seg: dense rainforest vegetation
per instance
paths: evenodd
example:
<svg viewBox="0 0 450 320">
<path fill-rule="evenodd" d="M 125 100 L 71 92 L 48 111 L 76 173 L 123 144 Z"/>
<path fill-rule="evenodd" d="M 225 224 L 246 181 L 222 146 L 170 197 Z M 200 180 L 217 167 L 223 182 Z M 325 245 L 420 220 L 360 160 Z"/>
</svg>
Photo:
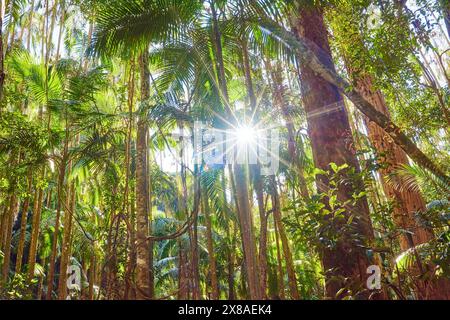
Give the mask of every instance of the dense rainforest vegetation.
<svg viewBox="0 0 450 320">
<path fill-rule="evenodd" d="M 441 0 L 1 0 L 0 14 L 0 299 L 80 299 L 85 300 L 122 299 L 450 299 L 450 17 L 450 1 Z"/>
</svg>

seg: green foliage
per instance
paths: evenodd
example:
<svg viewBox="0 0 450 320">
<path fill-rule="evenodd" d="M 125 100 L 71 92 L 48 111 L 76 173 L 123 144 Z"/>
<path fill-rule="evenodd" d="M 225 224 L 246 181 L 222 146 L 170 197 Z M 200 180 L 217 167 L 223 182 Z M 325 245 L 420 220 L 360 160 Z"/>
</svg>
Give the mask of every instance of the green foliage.
<svg viewBox="0 0 450 320">
<path fill-rule="evenodd" d="M 0 287 L 0 299 L 13 300 L 28 300 L 33 298 L 33 297 L 29 289 L 37 283 L 34 279 L 31 283 L 27 280 L 27 275 L 25 274 L 16 273 L 12 279 L 4 286 Z"/>
</svg>

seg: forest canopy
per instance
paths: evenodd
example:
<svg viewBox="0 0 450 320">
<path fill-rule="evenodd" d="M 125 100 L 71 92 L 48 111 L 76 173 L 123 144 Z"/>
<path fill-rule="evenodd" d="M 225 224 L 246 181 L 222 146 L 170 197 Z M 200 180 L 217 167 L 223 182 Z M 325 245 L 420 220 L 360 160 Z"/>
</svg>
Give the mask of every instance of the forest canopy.
<svg viewBox="0 0 450 320">
<path fill-rule="evenodd" d="M 0 300 L 267 300 L 290 299 L 412 300 L 450 299 L 450 0 L 5 0 L 0 1 Z"/>
</svg>

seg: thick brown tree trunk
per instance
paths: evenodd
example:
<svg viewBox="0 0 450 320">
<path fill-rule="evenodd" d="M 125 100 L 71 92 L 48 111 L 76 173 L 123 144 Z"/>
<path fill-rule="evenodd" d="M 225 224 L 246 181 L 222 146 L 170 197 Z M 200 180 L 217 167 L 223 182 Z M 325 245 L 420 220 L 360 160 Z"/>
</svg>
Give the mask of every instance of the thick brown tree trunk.
<svg viewBox="0 0 450 320">
<path fill-rule="evenodd" d="M 136 160 L 136 197 L 137 207 L 136 218 L 137 222 L 136 237 L 137 242 L 136 275 L 136 279 L 137 299 L 141 300 L 153 298 L 152 264 L 150 252 L 154 244 L 147 240 L 149 233 L 150 198 L 149 187 L 148 152 L 148 127 L 147 118 L 144 113 L 139 116 L 137 127 Z M 141 100 L 144 101 L 148 99 L 150 95 L 149 91 L 150 89 L 150 76 L 148 68 L 148 53 L 146 49 L 141 55 L 139 60 L 141 81 Z"/>
<path fill-rule="evenodd" d="M 302 95 L 308 123 L 308 128 L 315 166 L 324 170 L 329 170 L 330 162 L 339 165 L 346 164 L 358 173 L 359 169 L 358 162 L 353 150 L 349 147 L 354 143 L 347 114 L 343 103 L 343 99 L 337 87 L 321 77 L 311 65 L 302 63 L 300 67 L 301 71 Z M 367 274 L 367 267 L 372 264 L 368 259 L 365 250 L 357 245 L 351 240 L 352 234 L 342 234 L 340 239 L 335 246 L 323 248 L 322 259 L 324 270 L 330 271 L 327 274 L 328 281 L 326 287 L 327 295 L 332 298 L 341 298 L 342 295 L 337 296 L 340 289 L 346 287 L 358 288 L 364 290 Z M 297 27 L 298 36 L 303 38 L 309 43 L 313 43 L 313 50 L 321 64 L 333 73 L 335 72 L 327 37 L 327 32 L 320 9 L 301 9 Z M 373 237 L 373 232 L 370 220 L 368 205 L 364 197 L 352 208 L 345 213 L 348 218 L 351 214 L 355 215 L 355 231 L 369 242 Z M 356 190 L 350 185 L 339 185 L 338 200 L 342 202 L 352 199 L 352 195 L 363 190 Z M 327 192 L 329 187 L 327 178 L 322 175 L 317 175 L 318 192 Z M 367 294 L 363 293 L 359 298 L 367 298 Z"/>
</svg>

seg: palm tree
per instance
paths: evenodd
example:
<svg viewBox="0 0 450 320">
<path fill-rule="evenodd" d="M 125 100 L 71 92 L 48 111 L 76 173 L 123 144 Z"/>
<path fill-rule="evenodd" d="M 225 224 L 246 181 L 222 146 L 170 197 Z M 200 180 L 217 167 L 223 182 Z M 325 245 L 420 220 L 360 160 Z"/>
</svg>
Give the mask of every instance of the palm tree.
<svg viewBox="0 0 450 320">
<path fill-rule="evenodd" d="M 151 41 L 163 40 L 170 35 L 175 35 L 180 24 L 190 21 L 198 6 L 197 1 L 189 1 L 181 3 L 169 1 L 123 1 L 117 2 L 112 6 L 107 1 L 105 7 L 100 9 L 96 22 L 98 27 L 93 37 L 93 49 L 98 53 L 124 52 L 129 50 L 140 53 L 139 63 L 140 67 L 142 112 L 137 124 L 136 154 L 137 166 L 136 172 L 137 224 L 136 240 L 137 244 L 136 268 L 137 276 L 137 297 L 141 299 L 149 299 L 153 298 L 152 246 L 152 241 L 147 240 L 149 233 L 150 199 L 148 160 L 148 125 L 146 116 L 150 95 L 150 75 L 148 69 L 148 46 Z M 152 28 L 147 27 L 146 23 L 152 23 Z"/>
</svg>

